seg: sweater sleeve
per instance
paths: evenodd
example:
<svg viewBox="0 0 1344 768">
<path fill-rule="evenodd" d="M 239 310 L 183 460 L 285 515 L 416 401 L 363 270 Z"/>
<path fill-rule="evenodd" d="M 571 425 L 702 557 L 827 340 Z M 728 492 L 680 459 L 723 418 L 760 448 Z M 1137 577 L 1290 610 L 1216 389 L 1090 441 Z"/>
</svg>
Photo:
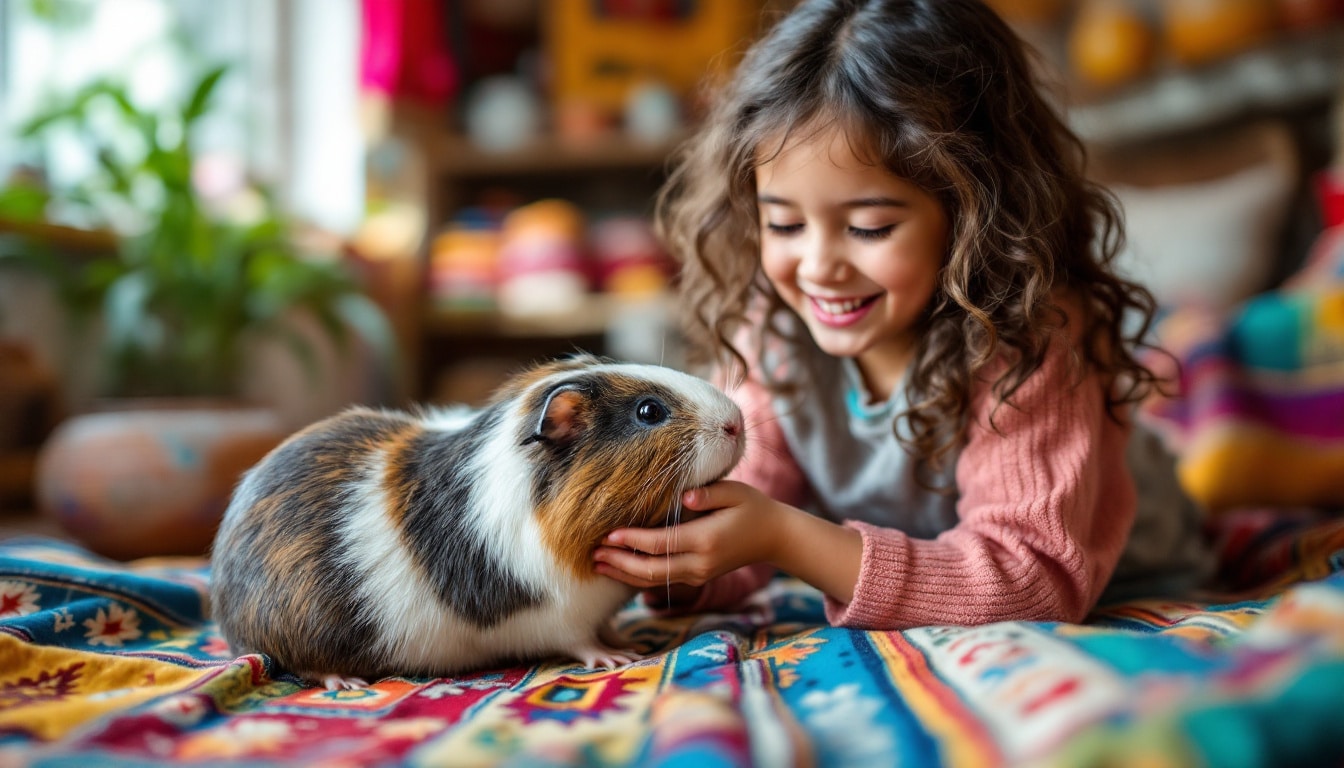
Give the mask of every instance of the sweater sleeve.
<svg viewBox="0 0 1344 768">
<path fill-rule="evenodd" d="M 995 399 L 986 383 L 976 390 L 969 433 L 956 467 L 958 524 L 931 541 L 912 538 L 899 531 L 851 521 L 845 524 L 861 532 L 863 544 L 860 572 L 852 600 L 846 605 L 827 596 L 826 611 L 831 624 L 856 628 L 899 629 L 932 624 L 972 625 L 1003 620 L 1080 621 L 1095 603 L 1117 563 L 1135 515 L 1135 490 L 1123 456 L 1129 428 L 1107 415 L 1104 382 L 1095 374 L 1078 382 L 1069 348 L 1062 336 L 1050 345 L 1042 365 L 994 415 L 995 431 L 988 423 Z"/>
<path fill-rule="evenodd" d="M 748 437 L 747 448 L 743 459 L 730 475 L 732 479 L 751 485 L 774 499 L 796 506 L 801 506 L 808 493 L 804 475 L 790 452 L 772 406 L 769 392 L 757 381 L 750 378 L 735 386 L 725 388 L 742 410 Z M 645 597 L 647 604 L 656 609 L 670 609 L 679 612 L 695 612 L 733 607 L 769 582 L 776 570 L 768 564 L 754 564 L 737 569 L 706 583 L 692 603 L 673 606 L 666 603 L 666 592 L 660 595 L 658 590 L 647 591 Z"/>
</svg>

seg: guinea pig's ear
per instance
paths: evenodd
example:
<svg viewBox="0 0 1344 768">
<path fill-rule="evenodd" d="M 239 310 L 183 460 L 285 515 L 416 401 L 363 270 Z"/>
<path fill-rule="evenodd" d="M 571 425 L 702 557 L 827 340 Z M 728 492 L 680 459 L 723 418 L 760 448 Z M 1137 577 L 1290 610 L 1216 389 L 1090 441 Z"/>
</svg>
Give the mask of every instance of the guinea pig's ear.
<svg viewBox="0 0 1344 768">
<path fill-rule="evenodd" d="M 549 393 L 543 407 L 534 433 L 521 443 L 527 445 L 534 442 L 543 442 L 562 447 L 570 444 L 581 434 L 585 427 L 583 410 L 586 400 L 584 390 L 576 385 L 561 385 Z"/>
</svg>

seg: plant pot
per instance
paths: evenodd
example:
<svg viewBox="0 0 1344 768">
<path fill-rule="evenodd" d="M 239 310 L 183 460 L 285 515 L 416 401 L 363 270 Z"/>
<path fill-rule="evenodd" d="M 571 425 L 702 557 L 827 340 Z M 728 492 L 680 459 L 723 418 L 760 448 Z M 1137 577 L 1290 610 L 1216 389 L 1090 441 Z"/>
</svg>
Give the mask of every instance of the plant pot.
<svg viewBox="0 0 1344 768">
<path fill-rule="evenodd" d="M 128 401 L 68 419 L 59 426 L 44 445 L 37 461 L 36 494 L 39 509 L 78 542 L 101 554 L 119 559 L 171 555 L 201 555 L 207 552 L 236 483 L 243 473 L 288 435 L 278 415 L 272 410 L 219 402 L 168 399 L 156 401 Z"/>
</svg>

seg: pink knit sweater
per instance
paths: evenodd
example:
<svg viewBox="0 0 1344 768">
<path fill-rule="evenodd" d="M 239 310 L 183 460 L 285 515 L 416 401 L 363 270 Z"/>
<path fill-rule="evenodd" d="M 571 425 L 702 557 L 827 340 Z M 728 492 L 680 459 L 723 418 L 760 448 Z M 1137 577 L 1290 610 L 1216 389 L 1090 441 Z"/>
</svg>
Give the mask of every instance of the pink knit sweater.
<svg viewBox="0 0 1344 768">
<path fill-rule="evenodd" d="M 974 396 L 972 425 L 956 466 L 958 524 L 932 540 L 912 538 L 898 530 L 851 521 L 845 524 L 859 531 L 863 539 L 862 562 L 852 601 L 846 605 L 827 596 L 825 610 L 832 625 L 872 629 L 899 629 L 932 624 L 970 625 L 1003 620 L 1080 621 L 1097 601 L 1119 559 L 1135 515 L 1136 494 L 1123 453 L 1130 428 L 1109 418 L 1104 404 L 1104 382 L 1096 375 L 1077 383 L 1069 348 L 1077 342 L 1062 332 L 1051 345 L 1043 365 L 1023 385 L 995 417 L 998 433 L 987 426 L 994 399 L 986 384 Z M 804 496 L 806 480 L 788 449 L 764 387 L 750 380 L 733 392 L 753 430 L 747 455 L 733 476 L 778 500 L 797 505 Z M 765 584 L 774 573 L 769 566 L 758 565 L 737 570 L 708 583 L 691 610 L 730 606 Z"/>
</svg>

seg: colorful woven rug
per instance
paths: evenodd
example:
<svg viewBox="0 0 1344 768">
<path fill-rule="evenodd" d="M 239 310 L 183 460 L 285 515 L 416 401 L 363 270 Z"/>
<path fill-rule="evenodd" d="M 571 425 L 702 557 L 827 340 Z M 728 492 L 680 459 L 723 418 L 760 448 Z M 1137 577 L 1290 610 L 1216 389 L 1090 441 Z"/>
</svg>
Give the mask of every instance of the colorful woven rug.
<svg viewBox="0 0 1344 768">
<path fill-rule="evenodd" d="M 43 539 L 0 541 L 0 765 L 66 766 L 227 765 L 859 766 L 900 765 L 1340 765 L 1344 755 L 1344 521 L 1327 520 L 1285 531 L 1266 526 L 1233 538 L 1265 537 L 1256 568 L 1275 561 L 1276 577 L 1257 593 L 1200 602 L 1131 602 L 1099 610 L 1083 625 L 1008 622 L 974 628 L 930 627 L 900 632 L 856 632 L 826 627 L 817 593 L 795 580 L 778 579 L 741 613 L 658 620 L 634 603 L 618 619 L 623 637 L 652 655 L 623 669 L 590 671 L 560 662 L 488 670 L 452 679 L 387 679 L 363 691 L 327 692 L 278 673 L 263 656 L 233 657 L 206 616 L 207 567 L 203 561 L 108 562 L 69 545 Z"/>
</svg>

